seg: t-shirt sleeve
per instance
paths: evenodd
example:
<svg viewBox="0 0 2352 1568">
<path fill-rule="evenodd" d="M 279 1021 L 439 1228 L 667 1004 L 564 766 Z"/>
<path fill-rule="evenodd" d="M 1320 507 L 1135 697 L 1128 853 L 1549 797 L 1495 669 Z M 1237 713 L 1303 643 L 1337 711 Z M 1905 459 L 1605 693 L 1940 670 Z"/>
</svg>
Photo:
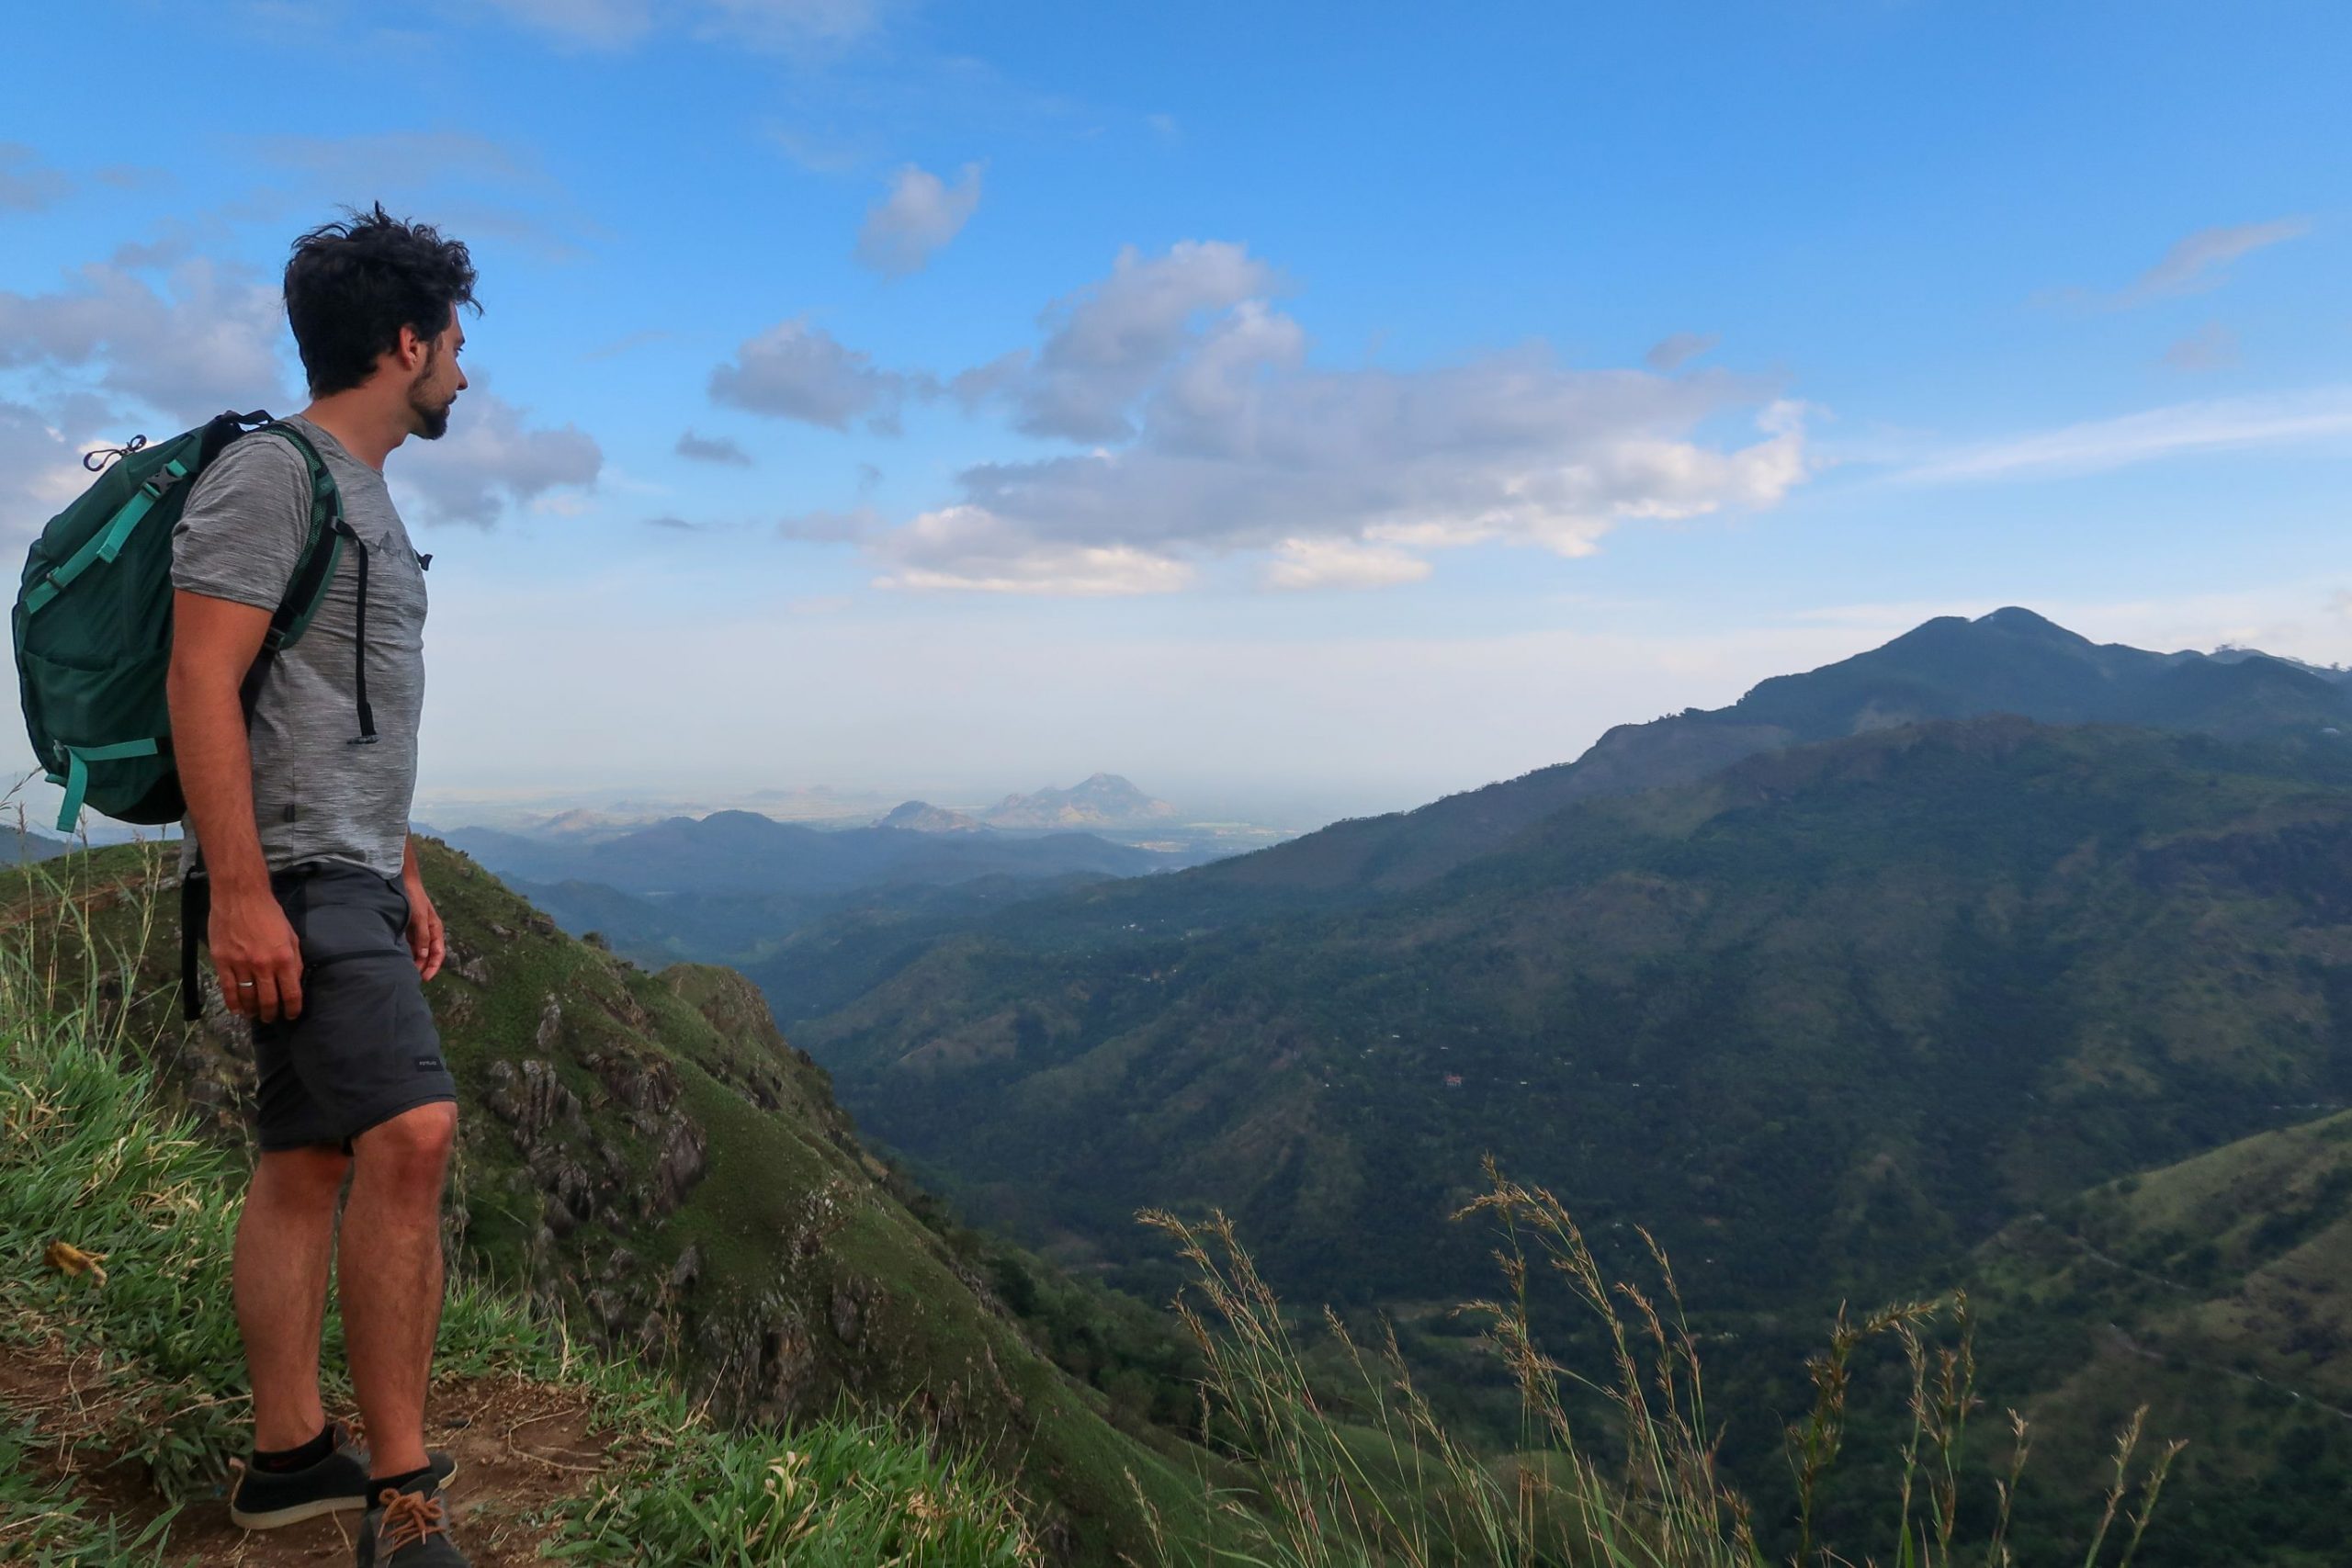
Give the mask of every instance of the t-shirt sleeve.
<svg viewBox="0 0 2352 1568">
<path fill-rule="evenodd" d="M 283 438 L 253 434 L 237 440 L 201 473 L 174 531 L 173 583 L 178 590 L 274 612 L 281 602 L 300 563 L 310 528 L 309 466 L 299 451 Z"/>
</svg>

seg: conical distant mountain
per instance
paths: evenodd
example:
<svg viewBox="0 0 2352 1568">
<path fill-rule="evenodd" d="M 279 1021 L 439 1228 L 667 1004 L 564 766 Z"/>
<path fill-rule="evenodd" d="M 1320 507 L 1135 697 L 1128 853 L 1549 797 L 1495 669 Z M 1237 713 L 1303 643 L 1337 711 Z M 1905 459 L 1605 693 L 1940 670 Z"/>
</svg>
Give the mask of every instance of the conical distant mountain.
<svg viewBox="0 0 2352 1568">
<path fill-rule="evenodd" d="M 979 815 L 980 822 L 1001 829 L 1077 829 L 1136 825 L 1166 820 L 1178 815 L 1177 807 L 1148 795 L 1125 777 L 1102 772 L 1068 789 L 1047 787 L 1034 794 L 1012 795 Z"/>
<path fill-rule="evenodd" d="M 937 806 L 923 801 L 909 800 L 875 822 L 875 827 L 922 832 L 967 832 L 983 830 L 986 825 L 968 813 Z"/>
</svg>

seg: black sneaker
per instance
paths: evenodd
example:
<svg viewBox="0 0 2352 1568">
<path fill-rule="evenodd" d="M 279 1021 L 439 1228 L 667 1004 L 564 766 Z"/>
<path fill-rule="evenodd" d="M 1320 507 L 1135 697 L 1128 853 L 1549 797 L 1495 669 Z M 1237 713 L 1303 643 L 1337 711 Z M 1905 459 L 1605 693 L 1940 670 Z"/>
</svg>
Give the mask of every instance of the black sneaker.
<svg viewBox="0 0 2352 1568">
<path fill-rule="evenodd" d="M 470 1568 L 468 1561 L 458 1550 L 448 1529 L 449 1511 L 429 1478 L 397 1492 L 387 1487 L 368 1504 L 358 1536 L 356 1568 Z"/>
<path fill-rule="evenodd" d="M 230 1495 L 230 1517 L 234 1524 L 249 1531 L 278 1528 L 339 1511 L 359 1509 L 368 1506 L 369 1459 L 366 1451 L 351 1441 L 347 1429 L 339 1422 L 331 1424 L 335 1448 L 327 1457 L 308 1467 L 289 1472 L 268 1472 L 245 1463 Z M 446 1483 L 458 1468 L 453 1455 L 435 1450 L 427 1455 L 435 1483 Z"/>
</svg>

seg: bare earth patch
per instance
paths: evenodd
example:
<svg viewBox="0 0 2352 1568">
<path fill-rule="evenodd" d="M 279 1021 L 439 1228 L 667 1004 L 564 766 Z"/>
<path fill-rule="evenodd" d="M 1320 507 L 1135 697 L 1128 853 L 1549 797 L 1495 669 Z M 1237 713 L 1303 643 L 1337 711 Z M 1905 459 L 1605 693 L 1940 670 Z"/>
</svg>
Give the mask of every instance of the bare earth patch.
<svg viewBox="0 0 2352 1568">
<path fill-rule="evenodd" d="M 438 1380 L 427 1412 L 427 1446 L 452 1452 L 459 1467 L 447 1490 L 461 1545 L 478 1568 L 516 1568 L 535 1561 L 552 1532 L 529 1521 L 559 1499 L 585 1494 L 605 1464 L 612 1445 L 588 1431 L 588 1405 L 576 1390 L 508 1377 Z M 87 1430 L 94 1357 L 72 1355 L 61 1344 L 34 1348 L 0 1345 L 0 1408 L 33 1419 L 44 1444 L 36 1456 L 46 1478 L 70 1477 L 93 1514 L 113 1518 L 133 1534 L 166 1506 L 133 1465 L 110 1461 L 103 1448 L 76 1447 L 75 1434 Z M 291 1568 L 350 1561 L 360 1515 L 355 1511 L 266 1532 L 246 1532 L 229 1522 L 225 1489 L 216 1496 L 193 1500 L 182 1509 L 168 1534 L 171 1555 L 221 1568 Z"/>
</svg>

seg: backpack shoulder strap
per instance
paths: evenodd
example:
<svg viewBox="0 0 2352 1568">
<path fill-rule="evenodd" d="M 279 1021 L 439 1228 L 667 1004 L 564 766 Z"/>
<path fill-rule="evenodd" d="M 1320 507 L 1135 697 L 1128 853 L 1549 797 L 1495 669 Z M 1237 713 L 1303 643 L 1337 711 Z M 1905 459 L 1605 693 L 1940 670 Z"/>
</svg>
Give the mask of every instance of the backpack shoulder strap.
<svg viewBox="0 0 2352 1568">
<path fill-rule="evenodd" d="M 347 540 L 357 551 L 354 688 L 357 729 L 351 744 L 374 744 L 378 738 L 367 685 L 368 546 L 345 517 L 338 487 L 314 445 L 300 431 L 285 422 L 274 422 L 254 433 L 276 434 L 294 444 L 310 468 L 312 500 L 305 550 L 243 687 L 243 694 L 249 723 L 265 672 L 277 654 L 302 636 L 323 600 Z"/>
<path fill-rule="evenodd" d="M 253 434 L 273 434 L 287 440 L 302 456 L 309 469 L 311 498 L 305 546 L 285 595 L 275 612 L 264 647 L 264 654 L 272 654 L 300 638 L 318 609 L 337 566 L 345 532 L 339 489 L 315 446 L 300 431 L 283 421 L 273 421 Z"/>
</svg>

